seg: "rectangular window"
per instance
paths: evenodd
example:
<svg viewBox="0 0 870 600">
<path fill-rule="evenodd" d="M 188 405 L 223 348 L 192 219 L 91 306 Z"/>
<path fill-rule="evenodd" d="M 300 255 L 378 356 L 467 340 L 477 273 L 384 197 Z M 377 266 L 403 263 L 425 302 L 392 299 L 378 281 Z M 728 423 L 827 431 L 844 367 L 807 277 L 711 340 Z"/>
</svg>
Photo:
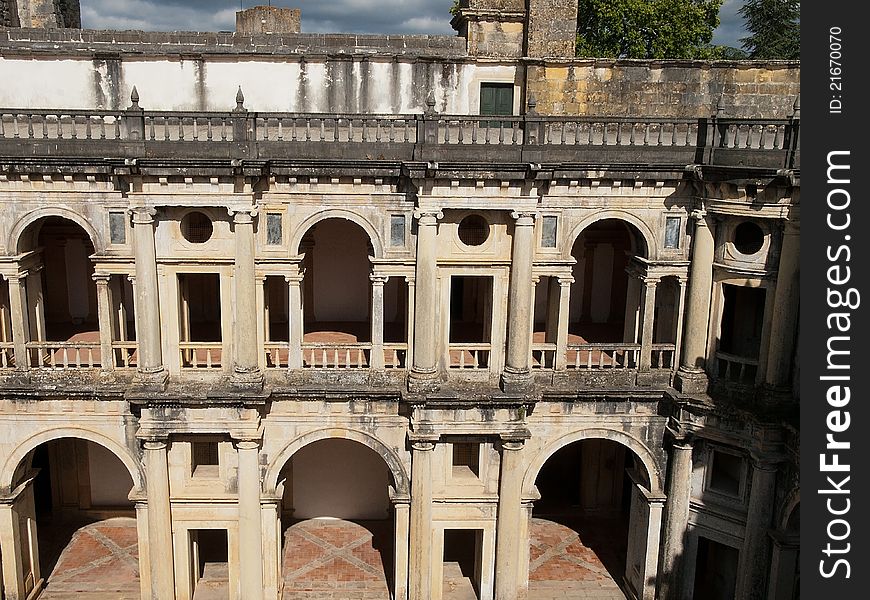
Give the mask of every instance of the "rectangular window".
<svg viewBox="0 0 870 600">
<path fill-rule="evenodd" d="M 465 476 L 472 475 L 479 478 L 479 467 L 480 443 L 457 442 L 452 444 L 452 455 L 453 476 Z"/>
<path fill-rule="evenodd" d="M 544 216 L 542 220 L 542 232 L 541 245 L 545 248 L 555 248 L 557 240 L 557 216 Z"/>
<path fill-rule="evenodd" d="M 406 221 L 404 215 L 391 215 L 390 220 L 390 246 L 399 247 L 405 246 L 405 225 Z"/>
<path fill-rule="evenodd" d="M 513 115 L 513 101 L 514 87 L 512 83 L 481 83 L 480 94 L 480 115 Z"/>
<path fill-rule="evenodd" d="M 665 232 L 665 248 L 676 249 L 680 247 L 680 229 L 681 221 L 680 217 L 666 217 Z"/>
<path fill-rule="evenodd" d="M 281 245 L 283 242 L 282 219 L 282 215 L 278 213 L 267 213 L 266 218 L 266 241 L 267 245 Z"/>
<path fill-rule="evenodd" d="M 110 212 L 109 215 L 110 242 L 113 244 L 126 244 L 126 214 L 123 212 Z"/>
<path fill-rule="evenodd" d="M 739 456 L 725 452 L 713 450 L 711 458 L 709 483 L 708 487 L 712 490 L 730 495 L 736 497 L 740 496 L 741 486 L 741 482 L 743 474 L 743 459 Z"/>
<path fill-rule="evenodd" d="M 191 471 L 193 476 L 202 477 L 219 477 L 219 445 L 217 441 L 196 441 L 191 443 Z"/>
</svg>

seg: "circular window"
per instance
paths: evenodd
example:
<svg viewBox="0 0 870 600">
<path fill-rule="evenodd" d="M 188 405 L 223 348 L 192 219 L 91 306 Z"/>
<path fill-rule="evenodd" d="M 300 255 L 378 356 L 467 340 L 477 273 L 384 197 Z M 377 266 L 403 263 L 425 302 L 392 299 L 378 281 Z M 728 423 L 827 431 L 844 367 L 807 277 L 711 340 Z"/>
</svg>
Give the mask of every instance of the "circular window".
<svg viewBox="0 0 870 600">
<path fill-rule="evenodd" d="M 466 217 L 459 223 L 458 230 L 458 235 L 463 244 L 470 246 L 479 246 L 486 242 L 489 236 L 489 224 L 484 218 L 478 215 L 471 215 Z"/>
<path fill-rule="evenodd" d="M 754 223 L 746 221 L 740 224 L 735 228 L 734 237 L 734 245 L 737 251 L 744 255 L 753 255 L 760 251 L 764 243 L 764 233 L 762 229 Z"/>
<path fill-rule="evenodd" d="M 183 217 L 181 223 L 181 231 L 184 238 L 189 242 L 198 244 L 206 242 L 211 238 L 213 231 L 213 225 L 211 219 L 201 212 L 191 212 Z"/>
</svg>

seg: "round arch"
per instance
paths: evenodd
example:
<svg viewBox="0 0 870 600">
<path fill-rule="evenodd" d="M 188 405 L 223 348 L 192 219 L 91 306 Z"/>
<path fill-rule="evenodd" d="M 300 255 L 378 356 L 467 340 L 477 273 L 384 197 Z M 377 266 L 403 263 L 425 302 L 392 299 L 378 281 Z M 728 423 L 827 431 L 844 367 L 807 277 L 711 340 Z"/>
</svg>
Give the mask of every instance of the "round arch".
<svg viewBox="0 0 870 600">
<path fill-rule="evenodd" d="M 298 254 L 300 245 L 304 236 L 310 228 L 319 222 L 329 219 L 343 219 L 351 222 L 362 228 L 368 236 L 373 248 L 375 258 L 379 258 L 383 257 L 383 242 L 377 230 L 370 224 L 368 220 L 361 215 L 355 212 L 343 209 L 328 209 L 316 213 L 310 216 L 299 225 L 291 240 L 290 248 Z"/>
<path fill-rule="evenodd" d="M 397 454 L 382 442 L 369 434 L 362 432 L 344 428 L 327 428 L 313 431 L 303 434 L 291 442 L 277 455 L 268 468 L 265 479 L 266 488 L 272 491 L 276 490 L 281 470 L 290 458 L 303 447 L 318 441 L 330 439 L 344 439 L 357 442 L 369 448 L 382 457 L 389 469 L 396 487 L 396 494 L 403 496 L 408 496 L 410 489 L 408 475 Z"/>
<path fill-rule="evenodd" d="M 645 258 L 654 260 L 658 255 L 658 247 L 655 236 L 647 224 L 636 216 L 626 211 L 610 209 L 598 212 L 585 218 L 572 229 L 565 241 L 561 254 L 566 259 L 571 258 L 571 254 L 574 244 L 579 236 L 583 231 L 599 221 L 610 219 L 622 221 L 634 227 L 645 245 L 646 254 Z"/>
<path fill-rule="evenodd" d="M 59 217 L 73 222 L 82 228 L 89 237 L 94 247 L 96 253 L 103 253 L 106 246 L 102 237 L 89 221 L 77 213 L 68 209 L 60 207 L 46 207 L 29 212 L 17 221 L 10 231 L 7 247 L 19 253 L 24 250 L 18 246 L 22 241 L 22 237 L 29 227 L 41 219 L 49 217 Z"/>
<path fill-rule="evenodd" d="M 795 511 L 800 506 L 800 493 L 798 488 L 789 493 L 786 497 L 780 517 L 779 522 L 780 528 L 784 531 L 788 529 L 790 521 Z"/>
<path fill-rule="evenodd" d="M 563 435 L 546 446 L 535 456 L 527 468 L 523 480 L 523 496 L 531 497 L 538 474 L 548 459 L 560 449 L 574 442 L 590 439 L 605 439 L 616 442 L 628 448 L 638 457 L 645 468 L 653 492 L 662 491 L 663 484 L 661 473 L 655 458 L 645 444 L 636 438 L 622 431 L 604 428 L 591 428 Z"/>
<path fill-rule="evenodd" d="M 64 438 L 75 438 L 90 441 L 103 447 L 110 451 L 124 464 L 131 476 L 133 483 L 133 491 L 138 494 L 143 491 L 144 476 L 141 465 L 132 455 L 126 447 L 103 435 L 86 429 L 74 427 L 59 427 L 40 432 L 22 441 L 8 457 L 0 472 L 0 485 L 12 487 L 14 483 L 13 478 L 18 466 L 30 452 L 42 444 L 54 440 Z"/>
</svg>

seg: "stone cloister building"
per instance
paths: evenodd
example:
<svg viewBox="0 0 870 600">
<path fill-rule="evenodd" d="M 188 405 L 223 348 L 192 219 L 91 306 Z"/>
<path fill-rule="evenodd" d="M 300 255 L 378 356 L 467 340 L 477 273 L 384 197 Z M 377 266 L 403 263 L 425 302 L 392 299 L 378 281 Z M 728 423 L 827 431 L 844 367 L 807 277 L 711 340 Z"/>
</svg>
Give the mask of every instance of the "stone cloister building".
<svg viewBox="0 0 870 600">
<path fill-rule="evenodd" d="M 602 557 L 591 584 L 606 598 L 795 599 L 799 513 L 796 339 L 799 238 L 799 64 L 574 59 L 575 1 L 466 0 L 453 19 L 457 37 L 302 34 L 296 16 L 265 7 L 240 14 L 237 33 L 156 33 L 20 27 L 46 25 L 14 2 L 0 4 L 0 162 L 0 555 L 3 599 L 22 600 L 65 590 L 127 598 L 201 599 L 210 585 L 231 599 L 302 598 L 304 560 L 325 547 L 320 531 L 368 531 L 373 544 L 324 555 L 321 580 L 336 596 L 432 600 L 453 598 L 452 563 L 479 600 L 552 597 L 585 589 L 577 555 Z M 125 560 L 100 562 L 115 582 L 72 578 L 86 572 L 69 549 L 89 536 Z M 383 583 L 383 595 L 357 595 L 351 567 Z M 548 543 L 551 531 L 571 532 L 576 545 Z"/>
</svg>

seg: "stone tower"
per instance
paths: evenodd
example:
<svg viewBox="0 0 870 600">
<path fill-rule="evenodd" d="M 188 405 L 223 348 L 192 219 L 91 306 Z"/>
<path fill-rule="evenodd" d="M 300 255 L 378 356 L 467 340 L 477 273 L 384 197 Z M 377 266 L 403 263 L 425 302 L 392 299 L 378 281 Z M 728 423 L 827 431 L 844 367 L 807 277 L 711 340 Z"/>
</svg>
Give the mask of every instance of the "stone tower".
<svg viewBox="0 0 870 600">
<path fill-rule="evenodd" d="M 79 0 L 0 0 L 0 26 L 11 27 L 60 28 L 81 28 L 80 5 Z"/>
</svg>

